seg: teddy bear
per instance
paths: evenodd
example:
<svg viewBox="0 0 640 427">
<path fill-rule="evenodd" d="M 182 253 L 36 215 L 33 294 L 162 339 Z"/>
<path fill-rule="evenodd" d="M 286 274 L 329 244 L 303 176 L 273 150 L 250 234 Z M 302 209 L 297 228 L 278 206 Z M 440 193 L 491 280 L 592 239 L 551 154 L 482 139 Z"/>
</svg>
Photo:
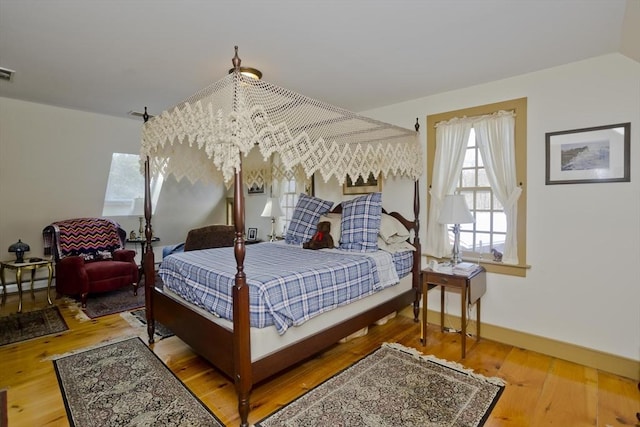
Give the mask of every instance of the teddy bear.
<svg viewBox="0 0 640 427">
<path fill-rule="evenodd" d="M 308 242 L 303 243 L 303 248 L 306 249 L 314 249 L 312 250 L 327 248 L 334 248 L 334 242 L 332 236 L 330 235 L 331 223 L 327 221 L 322 221 L 318 223 L 317 232 L 313 236 Z"/>
</svg>

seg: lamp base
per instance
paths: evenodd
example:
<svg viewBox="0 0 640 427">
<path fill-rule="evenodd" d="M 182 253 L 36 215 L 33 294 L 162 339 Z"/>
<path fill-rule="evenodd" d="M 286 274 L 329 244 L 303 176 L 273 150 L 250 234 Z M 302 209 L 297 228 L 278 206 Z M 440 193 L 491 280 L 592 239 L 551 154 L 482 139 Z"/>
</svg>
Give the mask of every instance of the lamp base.
<svg viewBox="0 0 640 427">
<path fill-rule="evenodd" d="M 463 261 L 460 257 L 459 245 L 460 245 L 460 224 L 455 224 L 452 228 L 454 235 L 454 243 L 452 253 L 451 264 L 454 265 L 458 264 Z"/>
<path fill-rule="evenodd" d="M 271 223 L 272 223 L 271 231 L 270 242 L 272 242 L 276 241 L 275 230 L 275 218 L 272 217 Z"/>
</svg>

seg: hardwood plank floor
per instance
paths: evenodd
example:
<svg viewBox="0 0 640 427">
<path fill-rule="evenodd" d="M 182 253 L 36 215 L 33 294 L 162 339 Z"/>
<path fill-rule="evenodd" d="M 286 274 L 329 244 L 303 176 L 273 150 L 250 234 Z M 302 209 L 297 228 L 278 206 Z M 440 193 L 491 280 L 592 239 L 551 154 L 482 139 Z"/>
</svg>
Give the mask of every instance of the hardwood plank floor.
<svg viewBox="0 0 640 427">
<path fill-rule="evenodd" d="M 368 335 L 340 344 L 255 387 L 251 396 L 252 409 L 249 422 L 255 423 L 373 351 L 383 342 L 398 342 L 444 359 L 458 362 L 484 375 L 502 377 L 508 384 L 485 426 L 638 426 L 635 413 L 640 411 L 640 393 L 634 381 L 545 355 L 486 340 L 467 339 L 467 358 L 460 360 L 460 335 L 452 333 L 440 333 L 439 327 L 429 325 L 427 346 L 419 344 L 420 325 L 407 318 L 396 317 L 383 326 L 370 326 Z M 92 320 L 77 319 L 78 308 L 65 300 L 55 300 L 71 330 L 58 334 L 0 347 L 0 389 L 7 388 L 9 425 L 13 427 L 54 426 L 69 426 L 64 405 L 50 357 L 95 345 L 108 340 L 145 333 L 146 328 L 133 328 L 118 314 Z M 227 425 L 238 425 L 234 384 L 197 355 L 176 336 L 156 342 L 152 349 L 178 377 Z M 37 291 L 35 301 L 26 292 L 23 301 L 25 311 L 46 307 L 45 291 Z M 17 297 L 10 294 L 5 305 L 0 308 L 0 315 L 6 315 L 17 310 Z"/>
</svg>

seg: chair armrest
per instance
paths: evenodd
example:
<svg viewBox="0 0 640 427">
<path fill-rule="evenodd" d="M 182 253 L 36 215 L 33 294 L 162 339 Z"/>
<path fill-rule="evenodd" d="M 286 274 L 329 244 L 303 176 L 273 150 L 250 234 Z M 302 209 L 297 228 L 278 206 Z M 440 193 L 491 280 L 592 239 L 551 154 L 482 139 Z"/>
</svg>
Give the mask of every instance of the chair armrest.
<svg viewBox="0 0 640 427">
<path fill-rule="evenodd" d="M 136 252 L 133 250 L 127 249 L 123 249 L 121 250 L 117 250 L 113 252 L 113 259 L 116 261 L 130 262 L 135 263 L 135 258 Z"/>
<path fill-rule="evenodd" d="M 61 259 L 57 262 L 56 267 L 60 268 L 71 269 L 69 268 L 78 269 L 83 269 L 85 262 L 84 258 L 77 256 L 68 256 Z"/>
<path fill-rule="evenodd" d="M 56 264 L 56 289 L 62 293 L 75 294 L 81 294 L 89 291 L 89 279 L 85 267 L 85 262 L 83 258 L 79 256 L 69 256 L 59 260 Z"/>
</svg>

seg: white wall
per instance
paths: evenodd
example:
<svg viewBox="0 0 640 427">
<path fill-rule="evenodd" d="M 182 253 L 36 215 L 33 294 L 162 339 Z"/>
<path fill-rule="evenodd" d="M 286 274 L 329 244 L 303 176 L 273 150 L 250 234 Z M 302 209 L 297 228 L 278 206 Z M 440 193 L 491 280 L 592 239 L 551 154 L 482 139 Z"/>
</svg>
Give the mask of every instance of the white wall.
<svg viewBox="0 0 640 427">
<path fill-rule="evenodd" d="M 43 252 L 42 229 L 53 221 L 84 216 L 101 216 L 111 159 L 113 152 L 138 153 L 140 145 L 141 121 L 102 115 L 0 97 L 0 258 L 11 259 L 15 256 L 7 251 L 9 245 L 20 239 L 29 244 L 32 250 L 26 256 L 41 256 Z M 155 235 L 160 236 L 162 245 L 174 244 L 184 240 L 189 229 L 201 225 L 226 222 L 224 189 L 211 185 L 200 184 L 192 185 L 186 181 L 178 182 L 173 178 L 168 178 L 163 186 L 153 222 Z M 114 217 L 127 231 L 139 229 L 138 219 L 130 217 Z M 8 281 L 15 280 L 7 274 Z"/>
<path fill-rule="evenodd" d="M 527 263 L 531 265 L 526 278 L 490 274 L 482 311 L 483 322 L 579 345 L 640 361 L 640 186 L 640 64 L 617 53 L 512 78 L 423 98 L 370 111 L 364 114 L 410 128 L 416 117 L 420 117 L 422 139 L 426 139 L 425 122 L 426 115 L 523 97 L 528 97 L 527 138 Z M 545 185 L 545 133 L 631 121 L 631 183 Z M 459 315 L 459 300 L 455 294 L 448 297 L 447 312 Z M 422 231 L 426 230 L 426 206 L 422 205 Z M 439 310 L 439 301 L 432 300 L 434 310 Z M 421 198 L 427 193 L 424 185 Z"/>
</svg>

